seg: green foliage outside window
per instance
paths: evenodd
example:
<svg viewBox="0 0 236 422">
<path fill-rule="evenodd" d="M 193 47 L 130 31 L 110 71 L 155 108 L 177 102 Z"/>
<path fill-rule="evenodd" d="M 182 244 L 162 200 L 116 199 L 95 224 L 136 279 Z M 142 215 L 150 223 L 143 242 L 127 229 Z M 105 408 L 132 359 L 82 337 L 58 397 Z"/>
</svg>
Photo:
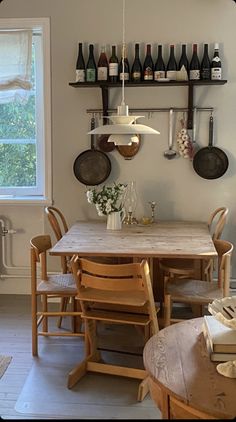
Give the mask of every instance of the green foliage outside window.
<svg viewBox="0 0 236 422">
<path fill-rule="evenodd" d="M 22 104 L 15 102 L 4 104 L 0 104 L 0 186 L 4 187 L 17 186 L 35 186 L 36 182 L 36 150 L 35 143 L 6 143 L 7 138 L 10 141 L 16 139 L 35 140 L 35 96 L 31 96 L 26 104 Z M 4 139 L 5 143 L 1 143 L 1 139 Z"/>
<path fill-rule="evenodd" d="M 33 45 L 32 52 L 32 90 L 27 102 L 23 103 L 16 100 L 12 102 L 4 104 L 0 104 L 0 187 L 30 187 L 36 185 L 36 130 L 35 107 L 35 52 Z"/>
</svg>

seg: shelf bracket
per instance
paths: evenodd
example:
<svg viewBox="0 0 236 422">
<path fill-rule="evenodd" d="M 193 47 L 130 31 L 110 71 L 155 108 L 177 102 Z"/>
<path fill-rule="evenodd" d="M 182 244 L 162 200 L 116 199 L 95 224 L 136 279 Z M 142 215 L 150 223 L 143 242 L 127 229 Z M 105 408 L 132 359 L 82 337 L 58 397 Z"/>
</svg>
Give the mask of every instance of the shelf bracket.
<svg viewBox="0 0 236 422">
<path fill-rule="evenodd" d="M 187 125 L 188 129 L 192 130 L 193 128 L 193 105 L 194 101 L 193 100 L 193 92 L 194 88 L 193 84 L 190 83 L 188 87 L 188 113 L 187 120 L 188 124 Z"/>
<path fill-rule="evenodd" d="M 109 93 L 108 86 L 104 85 L 100 86 L 100 87 L 102 91 L 102 102 L 103 116 L 108 116 L 108 111 Z M 103 118 L 103 124 L 107 124 L 107 119 L 105 118 Z"/>
</svg>

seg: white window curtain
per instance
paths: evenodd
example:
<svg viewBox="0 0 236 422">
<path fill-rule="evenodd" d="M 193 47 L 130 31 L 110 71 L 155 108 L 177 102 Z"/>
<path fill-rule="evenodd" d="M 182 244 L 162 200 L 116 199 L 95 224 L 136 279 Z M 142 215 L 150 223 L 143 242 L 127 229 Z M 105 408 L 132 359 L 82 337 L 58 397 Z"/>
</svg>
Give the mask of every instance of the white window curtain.
<svg viewBox="0 0 236 422">
<path fill-rule="evenodd" d="M 31 73 L 32 51 L 32 30 L 2 30 L 0 33 L 0 103 L 4 103 L 12 101 L 16 99 L 23 101 L 27 99 L 31 86 Z"/>
</svg>

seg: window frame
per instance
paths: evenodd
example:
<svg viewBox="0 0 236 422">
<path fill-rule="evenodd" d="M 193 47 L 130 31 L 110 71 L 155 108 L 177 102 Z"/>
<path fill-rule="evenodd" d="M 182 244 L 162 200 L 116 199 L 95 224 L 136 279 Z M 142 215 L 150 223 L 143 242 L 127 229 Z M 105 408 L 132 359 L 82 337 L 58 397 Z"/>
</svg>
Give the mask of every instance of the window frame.
<svg viewBox="0 0 236 422">
<path fill-rule="evenodd" d="M 39 36 L 41 37 L 41 41 L 38 52 L 41 56 L 42 61 L 41 72 L 41 77 L 39 78 L 40 88 L 36 96 L 37 124 L 37 131 L 36 138 L 41 141 L 36 144 L 37 152 L 37 157 L 40 161 L 37 166 L 37 180 L 42 182 L 37 188 L 16 188 L 10 192 L 6 187 L 6 194 L 0 194 L 0 204 L 9 203 L 13 203 L 52 204 L 52 196 L 51 145 L 51 89 L 50 50 L 50 18 L 0 18 L 0 29 L 17 29 L 21 28 L 33 30 L 33 37 L 35 44 L 39 43 Z"/>
</svg>

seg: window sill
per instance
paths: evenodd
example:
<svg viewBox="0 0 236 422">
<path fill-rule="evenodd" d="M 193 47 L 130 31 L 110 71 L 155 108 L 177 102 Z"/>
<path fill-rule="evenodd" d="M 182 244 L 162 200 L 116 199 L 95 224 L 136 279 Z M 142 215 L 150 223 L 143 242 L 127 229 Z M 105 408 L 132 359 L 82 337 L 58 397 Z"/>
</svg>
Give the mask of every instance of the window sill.
<svg viewBox="0 0 236 422">
<path fill-rule="evenodd" d="M 52 205 L 52 201 L 50 198 L 42 197 L 44 196 L 33 197 L 35 196 L 20 197 L 8 195 L 0 195 L 0 204 L 3 205 L 48 205 Z"/>
</svg>

